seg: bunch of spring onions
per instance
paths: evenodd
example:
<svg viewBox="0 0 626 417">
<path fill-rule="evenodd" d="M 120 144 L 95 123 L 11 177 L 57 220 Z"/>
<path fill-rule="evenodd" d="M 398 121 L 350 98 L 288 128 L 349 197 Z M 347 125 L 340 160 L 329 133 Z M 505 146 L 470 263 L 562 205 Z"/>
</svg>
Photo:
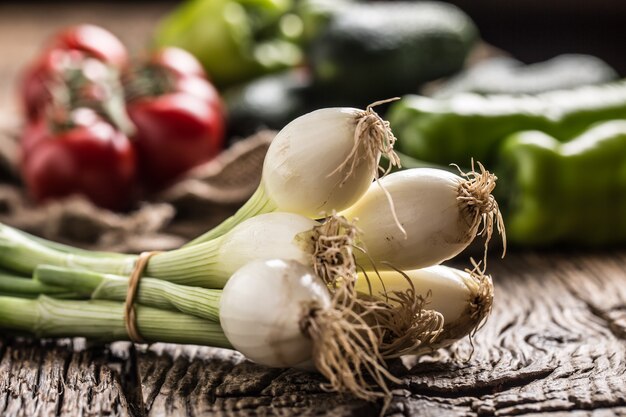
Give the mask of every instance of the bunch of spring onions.
<svg viewBox="0 0 626 417">
<path fill-rule="evenodd" d="M 266 366 L 314 368 L 328 378 L 328 388 L 369 400 L 389 395 L 388 383 L 396 380 L 386 367 L 385 360 L 408 354 L 422 354 L 450 344 L 474 332 L 487 318 L 492 304 L 493 286 L 483 264 L 464 271 L 436 265 L 461 253 L 480 233 L 490 239 L 495 226 L 504 233 L 498 207 L 491 193 L 496 179 L 480 165 L 480 172 L 453 174 L 447 171 L 426 168 L 408 170 L 379 176 L 379 159 L 385 155 L 394 166 L 398 161 L 393 149 L 395 139 L 388 124 L 369 107 L 365 110 L 342 108 L 321 109 L 294 120 L 280 132 L 267 151 L 260 188 L 232 218 L 179 249 L 147 256 L 85 251 L 38 238 L 0 224 L 0 330 L 39 337 L 83 337 L 105 341 L 124 340 L 197 344 L 237 349 L 249 359 Z M 137 287 L 128 280 L 139 271 L 143 275 Z M 129 304 L 129 287 L 134 296 Z M 129 319 L 135 330 L 129 333 Z"/>
</svg>

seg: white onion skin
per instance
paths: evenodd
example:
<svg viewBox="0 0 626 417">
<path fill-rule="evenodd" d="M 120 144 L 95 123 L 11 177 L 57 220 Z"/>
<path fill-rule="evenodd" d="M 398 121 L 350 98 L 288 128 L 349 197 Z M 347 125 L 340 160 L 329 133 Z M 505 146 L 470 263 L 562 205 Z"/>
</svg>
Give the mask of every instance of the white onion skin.
<svg viewBox="0 0 626 417">
<path fill-rule="evenodd" d="M 465 249 L 473 240 L 476 232 L 471 213 L 462 210 L 462 206 L 457 199 L 459 185 L 464 179 L 448 171 L 426 168 L 418 168 L 393 173 L 380 180 L 380 185 L 373 182 L 365 195 L 354 205 L 340 214 L 351 220 L 356 220 L 357 227 L 362 231 L 361 244 L 367 251 L 369 258 L 356 250 L 357 261 L 367 269 L 373 259 L 378 269 L 390 269 L 386 262 L 399 269 L 416 269 L 438 264 L 455 256 Z M 392 198 L 399 221 L 406 232 L 406 238 L 395 222 L 389 204 L 381 185 L 388 191 Z"/>
<path fill-rule="evenodd" d="M 302 333 L 300 326 L 301 319 L 307 315 L 311 306 L 316 305 L 322 309 L 331 307 L 331 298 L 324 284 L 311 268 L 294 261 L 269 260 L 250 262 L 238 270 L 229 280 L 224 288 L 220 304 L 220 322 L 226 336 L 232 345 L 249 359 L 260 364 L 273 367 L 293 367 L 312 358 L 313 341 Z"/>
<path fill-rule="evenodd" d="M 260 215 L 249 219 L 241 223 L 224 236 L 220 238 L 218 254 L 215 258 L 216 265 L 212 266 L 213 273 L 228 277 L 241 267 L 254 260 L 279 259 L 295 260 L 305 264 L 311 262 L 311 253 L 307 251 L 304 242 L 298 241 L 297 236 L 301 233 L 310 231 L 319 223 L 306 217 L 292 213 L 275 212 Z"/>
<path fill-rule="evenodd" d="M 435 310 L 444 315 L 444 323 L 451 323 L 460 319 L 466 312 L 469 304 L 476 294 L 477 285 L 467 272 L 457 269 L 441 265 L 437 265 L 415 270 L 403 271 L 411 281 L 415 289 L 416 294 L 426 297 L 429 292 L 428 303 L 424 308 Z M 406 278 L 396 271 L 380 271 L 380 279 L 375 273 L 368 273 L 369 285 L 362 272 L 360 273 L 356 284 L 357 291 L 369 294 L 371 285 L 371 295 L 381 298 L 385 290 L 389 293 L 396 291 L 404 292 L 411 287 Z"/>
<path fill-rule="evenodd" d="M 320 218 L 324 214 L 330 214 L 333 210 L 340 211 L 354 204 L 368 189 L 374 177 L 379 158 L 360 158 L 353 172 L 349 173 L 349 168 L 345 167 L 341 170 L 335 171 L 349 156 L 354 146 L 355 130 L 359 115 L 364 111 L 354 108 L 324 108 L 304 115 L 292 121 L 280 131 L 272 142 L 265 158 L 262 177 L 262 184 L 268 197 L 275 203 L 279 210 L 297 213 L 313 218 Z M 360 156 L 365 150 L 365 140 L 359 146 Z M 345 178 L 343 185 L 339 186 Z"/>
</svg>

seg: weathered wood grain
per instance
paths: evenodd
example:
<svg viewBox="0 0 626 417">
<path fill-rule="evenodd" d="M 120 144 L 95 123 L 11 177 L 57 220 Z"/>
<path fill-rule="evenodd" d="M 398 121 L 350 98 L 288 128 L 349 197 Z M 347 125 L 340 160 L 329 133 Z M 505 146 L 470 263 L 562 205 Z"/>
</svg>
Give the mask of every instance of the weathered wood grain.
<svg viewBox="0 0 626 417">
<path fill-rule="evenodd" d="M 89 349 L 80 349 L 75 351 L 73 342 L 68 341 L 56 343 L 18 342 L 4 340 L 0 368 L 0 413 L 4 416 L 59 416 L 96 415 L 129 416 L 129 406 L 119 384 L 119 375 L 107 366 L 106 358 L 101 351 Z"/>
<path fill-rule="evenodd" d="M 598 416 L 626 414 L 626 345 L 623 322 L 626 305 L 626 252 L 601 255 L 561 254 L 512 254 L 504 261 L 492 261 L 490 267 L 496 281 L 496 301 L 491 318 L 472 340 L 461 341 L 449 349 L 421 358 L 405 358 L 406 368 L 395 365 L 394 370 L 401 373 L 403 383 L 395 389 L 394 400 L 385 415 L 407 416 L 412 415 L 454 416 L 475 415 L 565 415 Z M 205 347 L 158 344 L 131 352 L 129 343 L 117 343 L 109 347 L 80 347 L 77 343 L 42 344 L 3 339 L 0 351 L 0 414 L 9 416 L 132 415 L 168 416 L 230 415 L 235 416 L 268 415 L 294 415 L 378 416 L 381 406 L 324 392 L 320 387 L 321 376 L 294 370 L 271 369 L 247 362 L 236 352 Z M 134 362 L 141 380 L 141 398 L 136 395 L 137 386 L 131 384 Z"/>
</svg>

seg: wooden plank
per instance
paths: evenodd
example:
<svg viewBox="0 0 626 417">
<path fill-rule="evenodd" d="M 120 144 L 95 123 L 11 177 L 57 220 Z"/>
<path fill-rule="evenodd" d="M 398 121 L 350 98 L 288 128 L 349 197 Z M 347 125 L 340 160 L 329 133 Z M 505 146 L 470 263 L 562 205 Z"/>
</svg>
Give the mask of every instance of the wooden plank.
<svg viewBox="0 0 626 417">
<path fill-rule="evenodd" d="M 0 415 L 8 417 L 98 415 L 121 416 L 129 416 L 128 405 L 120 387 L 118 375 L 108 368 L 101 352 L 81 349 L 75 351 L 72 341 L 62 341 L 58 343 L 13 341 L 4 339 L 2 343 L 3 347 L 0 362 Z"/>
<path fill-rule="evenodd" d="M 411 393 L 439 397 L 438 402 L 456 406 L 465 405 L 469 412 L 488 415 L 514 415 L 535 412 L 582 410 L 626 405 L 626 393 L 624 379 L 626 369 L 624 340 L 617 337 L 611 332 L 606 321 L 593 312 L 572 288 L 584 285 L 593 276 L 592 268 L 576 275 L 567 274 L 567 269 L 573 262 L 567 257 L 522 256 L 509 258 L 506 262 L 492 265 L 494 277 L 497 281 L 496 303 L 490 322 L 474 339 L 475 351 L 471 360 L 462 365 L 457 358 L 465 356 L 470 348 L 467 342 L 458 344 L 432 364 L 425 361 L 415 366 L 408 377 L 408 388 Z M 593 265 L 603 264 L 612 257 L 586 258 Z M 626 280 L 623 275 L 605 278 L 625 284 Z M 605 291 L 599 290 L 596 298 L 601 299 Z"/>
</svg>

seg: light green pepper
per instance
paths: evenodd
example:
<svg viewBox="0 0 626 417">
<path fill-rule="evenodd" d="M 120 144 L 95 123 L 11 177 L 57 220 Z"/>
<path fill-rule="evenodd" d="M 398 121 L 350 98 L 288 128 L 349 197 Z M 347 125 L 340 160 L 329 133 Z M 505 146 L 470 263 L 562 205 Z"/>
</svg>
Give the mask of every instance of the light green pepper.
<svg viewBox="0 0 626 417">
<path fill-rule="evenodd" d="M 449 99 L 435 99 L 418 96 L 407 96 L 392 105 L 387 116 L 398 139 L 398 149 L 414 158 L 444 165 L 452 163 L 467 166 L 472 158 L 489 165 L 500 143 L 507 135 L 524 130 L 539 130 L 551 135 L 560 141 L 566 141 L 579 134 L 593 123 L 606 120 L 626 118 L 626 81 L 598 86 L 588 86 L 571 90 L 555 91 L 531 96 L 501 95 L 484 96 L 470 93 L 457 95 Z"/>
<path fill-rule="evenodd" d="M 616 120 L 597 124 L 570 141 L 563 143 L 551 136 L 539 131 L 520 132 L 507 137 L 498 151 L 494 170 L 498 176 L 497 198 L 504 212 L 507 236 L 511 243 L 528 246 L 543 246 L 558 243 L 591 246 L 626 243 L 626 120 Z"/>
<path fill-rule="evenodd" d="M 157 33 L 156 42 L 162 46 L 168 45 L 177 46 L 189 51 L 199 59 L 216 85 L 222 87 L 247 80 L 261 74 L 292 66 L 300 62 L 302 56 L 301 49 L 290 39 L 300 37 L 301 25 L 298 17 L 287 12 L 293 7 L 292 0 L 190 0 L 185 3 L 164 21 Z"/>
</svg>

